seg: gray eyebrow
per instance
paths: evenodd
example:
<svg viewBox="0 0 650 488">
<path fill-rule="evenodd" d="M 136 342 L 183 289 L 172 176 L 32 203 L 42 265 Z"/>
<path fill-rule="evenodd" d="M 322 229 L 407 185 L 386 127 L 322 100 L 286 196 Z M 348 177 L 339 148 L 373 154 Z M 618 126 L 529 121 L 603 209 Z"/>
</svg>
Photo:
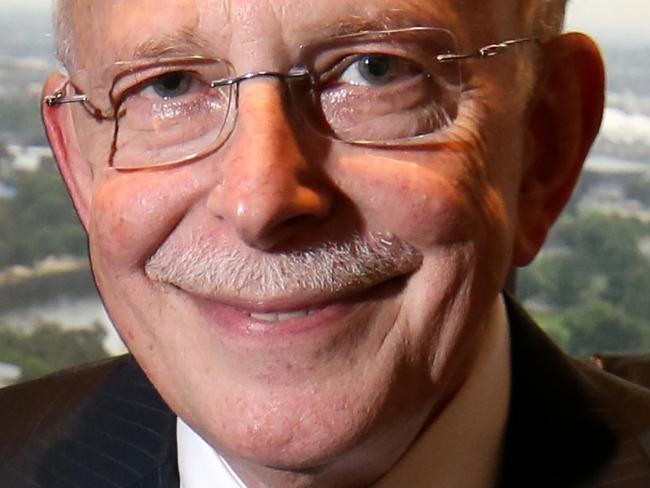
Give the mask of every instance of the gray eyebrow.
<svg viewBox="0 0 650 488">
<path fill-rule="evenodd" d="M 154 59 L 163 57 L 182 56 L 203 54 L 211 50 L 209 42 L 193 30 L 189 29 L 180 29 L 178 31 L 155 38 L 146 40 L 136 45 L 131 56 L 133 60 L 146 59 Z"/>
<path fill-rule="evenodd" d="M 415 12 L 411 10 L 401 9 L 396 8 L 386 11 L 377 12 L 377 15 L 368 16 L 360 14 L 353 14 L 325 28 L 325 35 L 334 37 L 366 31 L 388 30 L 412 27 L 416 26 L 429 27 L 446 27 L 445 24 L 436 23 L 436 19 L 431 12 Z"/>
</svg>

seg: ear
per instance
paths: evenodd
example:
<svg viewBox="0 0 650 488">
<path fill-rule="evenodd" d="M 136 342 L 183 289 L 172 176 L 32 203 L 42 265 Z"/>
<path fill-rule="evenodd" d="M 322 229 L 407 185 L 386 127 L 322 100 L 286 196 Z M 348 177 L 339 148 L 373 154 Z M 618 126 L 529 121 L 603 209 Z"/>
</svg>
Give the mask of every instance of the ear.
<svg viewBox="0 0 650 488">
<path fill-rule="evenodd" d="M 517 229 L 513 253 L 513 264 L 519 266 L 527 265 L 535 256 L 543 244 L 548 231 L 569 199 L 591 146 L 599 130 L 604 106 L 605 75 L 601 56 L 597 47 L 591 39 L 582 34 L 573 33 L 563 35 L 543 44 L 539 65 L 538 82 L 527 111 L 528 143 L 519 196 Z"/>
<path fill-rule="evenodd" d="M 92 186 L 93 178 L 91 167 L 82 155 L 79 146 L 72 117 L 71 105 L 67 104 L 49 106 L 42 100 L 41 105 L 41 114 L 48 139 L 60 172 L 67 187 L 77 213 L 84 228 L 88 229 L 89 212 L 92 194 Z M 50 95 L 65 85 L 66 79 L 62 74 L 54 74 L 49 76 L 44 87 L 43 94 Z"/>
</svg>

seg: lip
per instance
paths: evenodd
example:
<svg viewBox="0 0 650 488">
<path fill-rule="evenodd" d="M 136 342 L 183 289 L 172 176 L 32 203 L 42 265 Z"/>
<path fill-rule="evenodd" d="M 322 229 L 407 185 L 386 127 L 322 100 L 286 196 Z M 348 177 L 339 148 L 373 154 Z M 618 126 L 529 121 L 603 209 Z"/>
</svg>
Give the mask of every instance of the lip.
<svg viewBox="0 0 650 488">
<path fill-rule="evenodd" d="M 231 335 L 251 337 L 251 336 L 275 338 L 286 336 L 293 336 L 337 329 L 345 326 L 351 317 L 403 283 L 405 276 L 400 276 L 362 290 L 335 297 L 329 296 L 320 300 L 296 299 L 274 299 L 267 302 L 263 301 L 231 300 L 223 301 L 178 289 L 189 298 L 209 323 L 222 332 Z M 257 317 L 266 314 L 283 314 L 289 317 L 276 321 L 263 320 Z M 307 314 L 296 314 L 307 310 Z"/>
</svg>

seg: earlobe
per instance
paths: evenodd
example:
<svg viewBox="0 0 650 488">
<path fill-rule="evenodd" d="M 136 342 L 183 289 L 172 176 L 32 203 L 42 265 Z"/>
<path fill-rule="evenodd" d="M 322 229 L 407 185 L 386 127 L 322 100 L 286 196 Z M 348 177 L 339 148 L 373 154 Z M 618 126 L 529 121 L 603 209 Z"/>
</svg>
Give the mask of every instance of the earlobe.
<svg viewBox="0 0 650 488">
<path fill-rule="evenodd" d="M 519 196 L 517 233 L 514 245 L 513 264 L 519 266 L 527 265 L 535 256 L 543 244 L 548 231 L 569 199 L 588 153 L 600 127 L 604 104 L 605 75 L 601 56 L 597 47 L 591 39 L 581 34 L 573 33 L 560 36 L 544 44 L 539 62 L 539 79 L 528 109 L 528 142 Z"/>
<path fill-rule="evenodd" d="M 82 155 L 79 147 L 72 117 L 70 105 L 61 105 L 49 106 L 43 101 L 41 107 L 41 113 L 46 133 L 56 161 L 83 227 L 88 230 L 89 212 L 92 194 L 92 187 L 93 177 L 90 165 Z M 43 92 L 44 96 L 52 94 L 64 85 L 66 78 L 60 74 L 53 74 L 47 79 Z"/>
</svg>

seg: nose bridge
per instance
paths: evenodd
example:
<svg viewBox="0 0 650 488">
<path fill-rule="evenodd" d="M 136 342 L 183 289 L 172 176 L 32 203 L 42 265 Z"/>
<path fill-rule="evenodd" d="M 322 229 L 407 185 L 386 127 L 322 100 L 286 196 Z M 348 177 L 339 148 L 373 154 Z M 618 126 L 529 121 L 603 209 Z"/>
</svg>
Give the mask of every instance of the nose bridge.
<svg viewBox="0 0 650 488">
<path fill-rule="evenodd" d="M 307 168 L 307 162 L 301 150 L 295 130 L 295 126 L 290 119 L 285 98 L 284 81 L 273 74 L 264 74 L 253 75 L 239 83 L 237 94 L 237 120 L 232 149 L 236 150 L 235 158 L 245 158 L 244 165 L 249 169 L 272 171 L 276 178 L 292 178 Z M 243 147 L 238 145 L 243 142 Z"/>
<path fill-rule="evenodd" d="M 329 198 L 319 186 L 317 175 L 319 170 L 307 161 L 301 149 L 292 124 L 285 109 L 282 76 L 262 72 L 247 75 L 238 82 L 237 123 L 221 159 L 222 173 L 221 183 L 213 189 L 208 202 L 211 212 L 231 225 L 242 240 L 255 247 L 270 248 L 296 231 L 305 222 L 326 216 L 329 206 Z"/>
</svg>

